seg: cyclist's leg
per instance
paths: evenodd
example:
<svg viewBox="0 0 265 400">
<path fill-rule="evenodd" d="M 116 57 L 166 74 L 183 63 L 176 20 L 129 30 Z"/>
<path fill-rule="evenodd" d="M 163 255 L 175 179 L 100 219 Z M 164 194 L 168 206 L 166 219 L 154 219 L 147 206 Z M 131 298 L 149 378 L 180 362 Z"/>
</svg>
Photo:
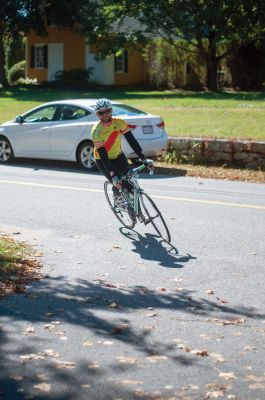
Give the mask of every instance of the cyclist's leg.
<svg viewBox="0 0 265 400">
<path fill-rule="evenodd" d="M 125 155 L 122 153 L 117 159 L 113 160 L 115 162 L 116 170 L 118 170 L 120 171 L 120 175 L 123 175 L 127 173 L 131 168 L 130 164 L 129 164 L 127 159 Z M 138 218 L 140 222 L 143 222 L 148 223 L 148 219 L 145 219 L 141 209 L 140 201 L 138 199 Z M 126 182 L 123 182 L 123 188 L 124 188 L 128 189 L 133 195 L 133 185 L 132 185 L 128 182 L 124 181 Z"/>
<path fill-rule="evenodd" d="M 110 183 L 112 183 L 112 179 L 109 173 L 105 168 L 103 163 L 102 160 L 99 159 L 99 161 L 97 158 L 96 163 L 97 167 L 104 176 L 108 179 Z M 119 190 L 114 186 L 112 186 L 112 188 L 114 196 L 119 196 Z M 115 166 L 113 162 L 115 160 L 110 160 L 110 161 L 113 165 L 113 167 L 116 167 Z M 115 168 L 114 169 L 117 174 L 116 169 L 116 168 Z"/>
</svg>

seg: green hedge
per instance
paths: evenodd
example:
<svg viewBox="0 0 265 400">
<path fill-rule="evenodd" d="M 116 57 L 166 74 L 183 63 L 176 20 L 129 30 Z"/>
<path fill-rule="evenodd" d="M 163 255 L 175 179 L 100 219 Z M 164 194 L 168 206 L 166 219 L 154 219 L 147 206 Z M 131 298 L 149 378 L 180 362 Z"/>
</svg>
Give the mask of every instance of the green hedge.
<svg viewBox="0 0 265 400">
<path fill-rule="evenodd" d="M 26 61 L 24 60 L 13 65 L 9 70 L 7 75 L 8 83 L 11 85 L 13 85 L 17 83 L 17 82 L 20 78 L 24 78 L 25 80 L 25 73 Z"/>
</svg>

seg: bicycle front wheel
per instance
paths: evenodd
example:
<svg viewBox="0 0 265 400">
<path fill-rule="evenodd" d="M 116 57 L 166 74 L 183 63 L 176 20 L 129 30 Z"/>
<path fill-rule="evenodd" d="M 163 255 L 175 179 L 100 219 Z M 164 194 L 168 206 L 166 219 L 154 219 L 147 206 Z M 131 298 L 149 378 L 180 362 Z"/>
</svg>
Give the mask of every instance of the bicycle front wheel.
<svg viewBox="0 0 265 400">
<path fill-rule="evenodd" d="M 114 205 L 114 200 L 112 188 L 112 184 L 108 181 L 106 181 L 104 185 L 104 192 L 109 205 L 116 218 L 117 218 L 122 225 L 129 229 L 133 229 L 136 223 L 136 218 L 133 211 L 129 205 L 128 205 L 123 208 L 118 207 Z"/>
<path fill-rule="evenodd" d="M 170 243 L 171 239 L 171 236 L 165 221 L 161 214 L 161 213 L 156 205 L 152 199 L 145 192 L 141 192 L 139 196 L 140 200 L 141 208 L 141 212 L 143 213 L 144 217 L 147 221 L 148 222 L 150 221 L 158 234 L 165 242 Z"/>
</svg>

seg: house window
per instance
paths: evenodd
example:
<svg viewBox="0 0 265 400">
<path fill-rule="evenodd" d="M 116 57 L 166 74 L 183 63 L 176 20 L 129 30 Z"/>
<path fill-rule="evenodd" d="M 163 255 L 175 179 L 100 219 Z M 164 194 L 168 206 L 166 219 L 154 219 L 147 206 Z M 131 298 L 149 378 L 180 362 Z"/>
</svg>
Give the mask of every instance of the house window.
<svg viewBox="0 0 265 400">
<path fill-rule="evenodd" d="M 47 45 L 34 45 L 32 46 L 31 47 L 31 68 L 40 69 L 48 68 L 47 67 Z"/>
<path fill-rule="evenodd" d="M 119 51 L 115 54 L 115 72 L 122 73 L 127 73 L 128 71 L 128 51 L 124 49 Z"/>
</svg>

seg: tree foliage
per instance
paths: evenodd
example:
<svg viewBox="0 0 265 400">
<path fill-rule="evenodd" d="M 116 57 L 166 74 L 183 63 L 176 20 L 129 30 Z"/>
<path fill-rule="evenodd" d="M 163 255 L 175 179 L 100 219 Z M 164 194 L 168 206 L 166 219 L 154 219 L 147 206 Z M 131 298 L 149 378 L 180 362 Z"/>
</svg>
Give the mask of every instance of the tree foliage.
<svg viewBox="0 0 265 400">
<path fill-rule="evenodd" d="M 113 5 L 114 2 L 110 0 L 104 0 L 105 6 L 112 8 L 112 12 L 116 14 L 117 19 L 122 20 L 129 15 L 140 21 L 142 25 L 141 34 L 156 37 L 162 37 L 170 43 L 177 46 L 176 39 L 179 38 L 189 42 L 192 46 L 191 51 L 197 52 L 204 61 L 207 71 L 207 76 L 206 83 L 208 88 L 212 90 L 217 90 L 217 71 L 220 61 L 228 54 L 234 51 L 241 46 L 251 42 L 261 40 L 265 34 L 265 2 L 262 0 L 223 0 L 220 2 L 213 0 L 121 0 L 117 5 Z"/>
<path fill-rule="evenodd" d="M 96 0 L 92 1 L 86 0 L 59 0 L 0 0 L 0 84 L 6 83 L 5 74 L 4 39 L 8 44 L 9 40 L 14 41 L 16 37 L 21 37 L 32 30 L 41 35 L 45 35 L 46 32 L 47 22 L 54 23 L 58 26 L 65 26 L 72 27 L 79 24 L 83 18 L 82 9 L 86 12 L 87 18 L 91 23 L 91 28 L 93 31 L 93 22 L 96 18 L 93 19 L 93 12 L 99 13 L 98 3 Z"/>
<path fill-rule="evenodd" d="M 0 0 L 0 84 L 5 83 L 5 70 L 4 66 L 5 62 L 4 51 L 4 40 L 9 41 L 23 35 L 23 33 L 28 32 L 32 28 L 39 32 L 45 31 L 45 26 L 42 18 L 43 10 L 42 2 L 38 0 Z"/>
</svg>

